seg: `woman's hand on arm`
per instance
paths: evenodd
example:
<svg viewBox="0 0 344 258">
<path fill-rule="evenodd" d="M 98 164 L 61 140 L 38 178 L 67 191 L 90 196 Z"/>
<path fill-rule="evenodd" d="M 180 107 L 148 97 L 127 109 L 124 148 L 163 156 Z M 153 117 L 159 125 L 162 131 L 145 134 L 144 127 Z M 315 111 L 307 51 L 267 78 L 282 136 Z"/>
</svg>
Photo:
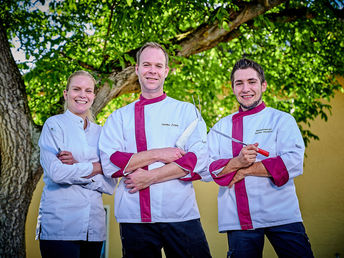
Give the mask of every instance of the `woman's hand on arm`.
<svg viewBox="0 0 344 258">
<path fill-rule="evenodd" d="M 67 151 L 61 151 L 61 152 L 57 154 L 58 159 L 64 164 L 68 165 L 72 165 L 79 162 L 76 160 L 75 160 L 71 152 Z M 92 163 L 93 167 L 92 173 L 87 176 L 83 177 L 84 178 L 88 179 L 98 174 L 103 174 L 102 168 L 100 162 L 94 162 Z"/>
<path fill-rule="evenodd" d="M 84 178 L 88 179 L 95 176 L 95 175 L 99 174 L 103 174 L 102 167 L 101 168 L 101 163 L 99 162 L 94 162 L 92 163 L 93 167 L 92 173 L 87 176 L 83 177 Z"/>
<path fill-rule="evenodd" d="M 74 159 L 74 158 L 71 152 L 67 151 L 62 151 L 57 154 L 57 157 L 63 164 L 72 165 L 76 163 L 78 163 L 78 161 Z"/>
</svg>

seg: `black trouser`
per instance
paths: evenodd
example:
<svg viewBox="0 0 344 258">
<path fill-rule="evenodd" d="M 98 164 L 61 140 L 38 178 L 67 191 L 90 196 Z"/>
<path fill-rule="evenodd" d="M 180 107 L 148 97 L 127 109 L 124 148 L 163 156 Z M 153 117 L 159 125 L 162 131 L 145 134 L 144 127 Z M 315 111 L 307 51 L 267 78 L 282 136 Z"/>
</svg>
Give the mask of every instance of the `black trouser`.
<svg viewBox="0 0 344 258">
<path fill-rule="evenodd" d="M 162 223 L 120 223 L 123 257 L 126 258 L 162 258 L 161 250 L 163 247 L 167 258 L 179 258 L 184 257 L 207 258 L 211 257 L 209 247 L 199 219 L 182 222 Z"/>
<path fill-rule="evenodd" d="M 40 240 L 40 249 L 42 258 L 77 258 L 90 257 L 99 258 L 101 253 L 103 242 L 78 241 L 74 241 L 52 240 Z"/>
<path fill-rule="evenodd" d="M 227 232 L 229 249 L 228 256 L 226 257 L 237 258 L 263 258 L 264 236 L 267 236 L 277 255 L 284 258 L 288 257 L 293 258 L 301 257 L 304 258 L 314 258 L 309 240 L 302 222 L 300 222 L 283 225 L 263 228 L 252 230 L 235 230 Z"/>
</svg>

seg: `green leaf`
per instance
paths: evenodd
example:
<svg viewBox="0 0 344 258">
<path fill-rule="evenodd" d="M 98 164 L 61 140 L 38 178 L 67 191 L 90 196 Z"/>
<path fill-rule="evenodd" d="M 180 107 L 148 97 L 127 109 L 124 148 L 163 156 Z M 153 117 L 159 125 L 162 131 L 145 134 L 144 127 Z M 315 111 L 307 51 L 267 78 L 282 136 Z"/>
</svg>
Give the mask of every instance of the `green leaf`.
<svg viewBox="0 0 344 258">
<path fill-rule="evenodd" d="M 50 116 L 59 112 L 63 104 L 62 93 L 69 75 L 76 70 L 82 69 L 92 71 L 101 81 L 99 89 L 106 83 L 113 87 L 113 79 L 127 68 L 134 65 L 136 52 L 146 41 L 156 41 L 165 46 L 170 55 L 170 73 L 165 82 L 165 90 L 171 96 L 184 101 L 192 102 L 192 96 L 199 96 L 202 104 L 202 113 L 208 126 L 212 126 L 221 118 L 236 110 L 238 106 L 231 90 L 230 73 L 235 62 L 244 56 L 255 60 L 264 67 L 268 88 L 263 97 L 266 104 L 292 114 L 299 123 L 307 123 L 318 117 L 326 120 L 330 115 L 330 107 L 324 104 L 324 100 L 330 100 L 337 90 L 344 91 L 335 78 L 344 74 L 344 24 L 323 1 L 288 1 L 288 11 L 285 4 L 279 5 L 254 19 L 240 25 L 230 38 L 223 37 L 224 42 L 215 44 L 210 50 L 186 57 L 180 56 L 179 52 L 194 31 L 214 24 L 229 31 L 236 13 L 245 5 L 249 8 L 254 5 L 255 1 L 239 1 L 236 6 L 232 1 L 212 0 L 168 1 L 159 0 L 153 1 L 116 1 L 114 7 L 110 6 L 114 1 L 82 0 L 49 1 L 49 11 L 43 11 L 34 5 L 35 1 L 23 0 L 21 1 L 5 1 L 0 11 L 0 16 L 5 27 L 10 42 L 18 37 L 26 59 L 34 62 L 28 63 L 23 60 L 17 64 L 24 76 L 29 106 L 35 122 L 41 124 Z M 129 93 L 112 101 L 97 117 L 103 121 L 110 111 L 137 98 L 137 93 Z M 286 13 L 292 10 L 306 10 L 314 16 L 297 19 L 292 15 L 288 21 Z M 309 131 L 303 130 L 303 135 L 306 142 L 317 137 Z M 188 41 L 193 46 L 198 46 L 199 38 Z M 340 8 L 332 1 L 332 8 Z M 204 39 L 210 36 L 204 33 Z"/>
</svg>

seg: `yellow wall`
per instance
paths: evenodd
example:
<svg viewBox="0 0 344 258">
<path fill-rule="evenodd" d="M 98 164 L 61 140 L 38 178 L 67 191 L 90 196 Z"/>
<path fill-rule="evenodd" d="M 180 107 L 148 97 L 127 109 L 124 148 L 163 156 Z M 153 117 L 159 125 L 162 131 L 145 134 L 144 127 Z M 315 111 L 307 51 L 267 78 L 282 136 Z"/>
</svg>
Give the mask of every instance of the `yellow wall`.
<svg viewBox="0 0 344 258">
<path fill-rule="evenodd" d="M 327 122 L 321 121 L 317 119 L 311 124 L 311 131 L 320 137 L 320 141 L 312 141 L 307 148 L 306 153 L 305 171 L 303 176 L 299 177 L 296 181 L 297 192 L 299 197 L 301 210 L 303 215 L 305 225 L 316 257 L 335 257 L 335 253 L 339 253 L 340 257 L 344 257 L 344 188 L 343 184 L 344 180 L 344 150 L 343 146 L 344 142 L 344 94 L 338 92 L 333 102 L 331 100 L 332 109 L 332 113 Z"/>
<path fill-rule="evenodd" d="M 311 242 L 315 257 L 335 257 L 335 253 L 340 253 L 341 257 L 344 257 L 344 176 L 344 115 L 344 94 L 338 92 L 331 102 L 332 108 L 332 113 L 327 122 L 317 119 L 311 123 L 311 131 L 320 137 L 320 141 L 312 141 L 307 148 L 306 154 L 304 174 L 295 180 L 305 227 Z M 201 216 L 201 221 L 204 229 L 214 258 L 226 257 L 227 245 L 226 235 L 217 233 L 217 197 L 218 187 L 213 183 L 194 182 Z M 38 242 L 34 240 L 34 234 L 40 196 L 42 191 L 43 183 L 41 179 L 37 187 L 28 213 L 26 227 L 26 238 L 27 258 L 33 258 L 40 257 Z M 115 221 L 113 213 L 113 196 L 103 196 L 104 204 L 110 205 L 111 209 L 110 238 L 109 258 L 116 258 L 121 257 L 121 246 L 118 225 Z M 277 257 L 267 240 L 263 256 L 267 258 Z"/>
</svg>

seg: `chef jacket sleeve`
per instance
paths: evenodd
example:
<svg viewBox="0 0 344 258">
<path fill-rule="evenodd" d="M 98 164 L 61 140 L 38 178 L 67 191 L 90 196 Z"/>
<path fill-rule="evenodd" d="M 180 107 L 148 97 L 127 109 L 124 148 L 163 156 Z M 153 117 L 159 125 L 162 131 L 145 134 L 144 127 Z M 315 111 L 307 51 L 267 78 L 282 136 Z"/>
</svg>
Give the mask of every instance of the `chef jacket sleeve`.
<svg viewBox="0 0 344 258">
<path fill-rule="evenodd" d="M 297 124 L 294 118 L 290 114 L 286 114 L 280 117 L 277 129 L 276 142 L 275 148 L 276 153 L 276 157 L 270 157 L 261 161 L 272 177 L 272 180 L 276 186 L 280 186 L 284 185 L 287 181 L 303 173 L 303 164 L 305 147 L 303 139 Z"/>
<path fill-rule="evenodd" d="M 104 175 L 98 174 L 97 175 L 91 178 L 92 182 L 82 186 L 83 187 L 88 189 L 111 195 L 113 194 L 116 184 L 116 179 L 110 178 L 105 177 Z"/>
<path fill-rule="evenodd" d="M 92 162 L 82 163 L 76 163 L 72 165 L 63 164 L 57 157 L 58 151 L 58 145 L 61 149 L 63 145 L 63 131 L 54 119 L 48 119 L 44 125 L 42 131 L 39 141 L 40 153 L 40 161 L 46 175 L 54 182 L 60 184 L 86 184 L 91 182 L 91 179 L 82 178 L 92 173 L 93 167 Z M 52 135 L 49 131 L 52 127 L 53 128 Z M 55 142 L 53 139 L 54 136 Z"/>
<path fill-rule="evenodd" d="M 103 126 L 99 141 L 100 157 L 104 175 L 107 177 L 111 177 L 115 178 L 120 177 L 126 175 L 125 170 L 133 154 L 125 152 L 125 145 L 124 147 L 125 140 L 123 134 L 122 120 L 123 122 L 122 113 L 117 110 L 110 115 Z"/>
</svg>

